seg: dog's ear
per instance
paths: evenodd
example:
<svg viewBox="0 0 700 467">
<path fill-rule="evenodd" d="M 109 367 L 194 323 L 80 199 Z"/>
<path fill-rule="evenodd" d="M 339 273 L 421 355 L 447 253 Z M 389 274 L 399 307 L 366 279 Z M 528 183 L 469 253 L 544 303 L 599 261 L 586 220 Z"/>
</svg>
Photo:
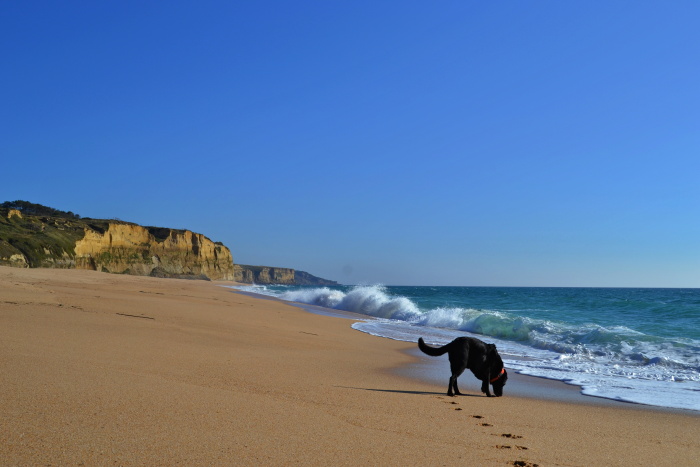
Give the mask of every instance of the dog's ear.
<svg viewBox="0 0 700 467">
<path fill-rule="evenodd" d="M 494 344 L 487 344 L 487 348 L 489 353 L 495 353 L 497 352 L 496 345 Z"/>
</svg>

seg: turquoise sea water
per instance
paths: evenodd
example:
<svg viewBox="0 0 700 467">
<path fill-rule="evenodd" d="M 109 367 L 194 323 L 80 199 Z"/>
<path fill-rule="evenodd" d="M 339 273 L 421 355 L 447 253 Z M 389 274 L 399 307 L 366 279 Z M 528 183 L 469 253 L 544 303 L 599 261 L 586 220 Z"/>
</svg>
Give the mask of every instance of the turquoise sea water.
<svg viewBox="0 0 700 467">
<path fill-rule="evenodd" d="M 423 336 L 428 343 L 443 344 L 460 335 L 470 335 L 496 344 L 508 368 L 524 374 L 559 380 L 581 386 L 583 394 L 638 403 L 700 411 L 700 289 L 568 288 L 348 286 L 327 287 L 253 286 L 242 290 L 274 296 L 281 299 L 367 315 L 367 320 L 353 324 L 354 329 L 378 336 L 413 342 Z"/>
</svg>

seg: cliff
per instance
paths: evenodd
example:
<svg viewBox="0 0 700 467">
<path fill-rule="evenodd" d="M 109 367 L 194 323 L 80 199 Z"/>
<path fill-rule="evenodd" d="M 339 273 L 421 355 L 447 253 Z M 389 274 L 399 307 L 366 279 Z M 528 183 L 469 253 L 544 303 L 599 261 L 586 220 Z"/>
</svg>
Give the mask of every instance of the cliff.
<svg viewBox="0 0 700 467">
<path fill-rule="evenodd" d="M 203 235 L 186 230 L 160 229 L 143 227 L 135 224 L 117 223 L 110 222 L 106 231 L 100 232 L 86 227 L 83 239 L 77 241 L 74 247 L 76 268 L 98 270 L 115 273 L 126 273 L 138 275 L 151 275 L 161 277 L 196 277 L 217 280 L 233 280 L 233 262 L 230 250 L 221 244 L 216 244 Z M 156 238 L 151 231 L 167 232 L 167 237 L 160 239 Z"/>
<path fill-rule="evenodd" d="M 65 212 L 30 203 L 18 202 L 0 204 L 0 264 L 19 267 L 48 267 L 89 269 L 107 272 L 168 277 L 233 280 L 233 260 L 229 249 L 222 244 L 213 242 L 203 235 L 186 230 L 142 226 L 122 221 L 81 218 L 69 212 Z"/>
<path fill-rule="evenodd" d="M 234 280 L 242 283 L 296 285 L 337 285 L 337 282 L 320 278 L 303 271 L 297 271 L 293 269 L 285 268 L 261 266 L 239 265 L 234 265 Z"/>
<path fill-rule="evenodd" d="M 166 277 L 223 280 L 234 280 L 245 283 L 312 285 L 336 285 L 336 282 L 322 279 L 305 272 L 292 269 L 260 266 L 234 265 L 230 250 L 221 243 L 213 242 L 203 235 L 186 230 L 155 227 L 144 227 L 137 224 L 116 220 L 83 218 L 75 214 L 24 201 L 0 203 L 0 265 L 20 267 L 75 268 L 117 273 Z"/>
</svg>

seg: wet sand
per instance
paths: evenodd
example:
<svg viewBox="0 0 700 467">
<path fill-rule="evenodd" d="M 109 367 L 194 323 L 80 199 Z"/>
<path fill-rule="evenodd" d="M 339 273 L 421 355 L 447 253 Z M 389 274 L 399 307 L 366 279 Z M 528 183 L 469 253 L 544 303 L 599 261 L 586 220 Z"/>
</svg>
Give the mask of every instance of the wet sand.
<svg viewBox="0 0 700 467">
<path fill-rule="evenodd" d="M 410 353 L 413 345 L 367 335 L 350 329 L 349 320 L 315 314 L 281 302 L 246 296 L 209 282 L 112 275 L 90 271 L 0 268 L 0 465 L 322 465 L 416 465 L 696 465 L 700 455 L 700 417 L 694 412 L 655 410 L 629 404 L 590 404 L 547 396 L 548 380 L 531 385 L 533 378 L 511 378 L 502 398 L 485 398 L 478 391 L 478 382 L 466 374 L 460 388 L 468 395 L 455 398 L 445 396 L 446 383 L 411 376 L 422 359 Z M 433 358 L 437 371 L 447 372 L 446 363 Z M 530 392 L 516 390 L 516 386 L 531 387 Z"/>
</svg>

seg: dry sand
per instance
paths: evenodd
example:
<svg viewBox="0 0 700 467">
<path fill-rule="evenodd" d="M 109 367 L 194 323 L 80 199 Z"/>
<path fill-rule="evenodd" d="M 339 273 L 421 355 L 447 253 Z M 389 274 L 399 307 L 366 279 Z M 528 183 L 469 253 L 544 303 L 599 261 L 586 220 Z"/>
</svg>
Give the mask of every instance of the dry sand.
<svg viewBox="0 0 700 467">
<path fill-rule="evenodd" d="M 566 403 L 508 395 L 501 398 L 485 398 L 478 391 L 478 381 L 465 374 L 461 388 L 470 395 L 456 398 L 446 397 L 447 362 L 435 359 L 435 365 L 445 366 L 445 385 L 398 376 L 394 369 L 416 361 L 403 351 L 411 345 L 352 331 L 349 320 L 315 315 L 281 302 L 244 296 L 210 282 L 145 278 L 75 270 L 19 269 L 0 267 L 0 465 L 463 465 L 699 465 L 700 461 L 700 417 L 695 412 L 681 413 L 646 409 L 642 407 Z"/>
</svg>

